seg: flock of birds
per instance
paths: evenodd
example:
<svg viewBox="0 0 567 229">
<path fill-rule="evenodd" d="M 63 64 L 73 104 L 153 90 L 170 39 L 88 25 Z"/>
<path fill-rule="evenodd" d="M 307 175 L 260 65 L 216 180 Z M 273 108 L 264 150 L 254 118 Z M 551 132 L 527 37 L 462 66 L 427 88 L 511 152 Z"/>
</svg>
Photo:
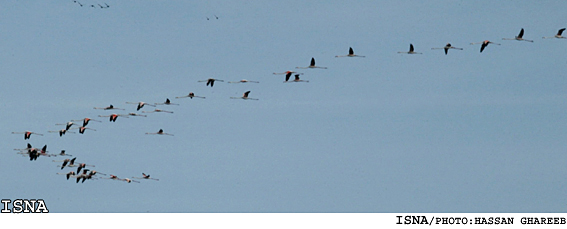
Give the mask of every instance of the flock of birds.
<svg viewBox="0 0 567 229">
<path fill-rule="evenodd" d="M 94 4 L 91 4 L 90 7 L 93 8 L 98 8 L 103 9 L 110 8 L 110 4 L 109 6 L 108 4 L 104 3 L 104 6 L 100 4 L 97 3 L 96 7 Z M 85 5 L 76 0 L 73 0 L 73 2 L 77 4 L 81 7 L 85 6 Z"/>
<path fill-rule="evenodd" d="M 142 177 L 120 178 L 115 175 L 103 173 L 88 168 L 93 168 L 96 166 L 83 163 L 76 162 L 76 157 L 71 159 L 67 158 L 62 160 L 53 160 L 53 162 L 60 162 L 61 164 L 57 166 L 62 170 L 66 168 L 71 169 L 71 171 L 56 174 L 65 176 L 67 180 L 74 178 L 76 183 L 83 183 L 87 180 L 106 179 L 122 181 L 129 183 L 141 183 L 137 180 L 160 180 L 149 176 L 151 175 L 142 172 Z M 65 126 L 64 128 L 57 130 L 49 130 L 48 133 L 55 133 L 62 137 L 68 133 L 76 133 L 71 130 L 78 130 L 79 134 L 84 134 L 86 130 L 93 131 L 97 130 L 86 126 L 91 122 L 103 122 L 89 118 L 83 118 L 55 124 Z M 27 148 L 15 149 L 20 154 L 25 157 L 29 157 L 30 161 L 35 161 L 40 157 L 73 157 L 62 150 L 57 154 L 49 154 L 45 145 L 40 149 L 32 147 L 31 143 L 27 143 Z M 104 117 L 108 118 L 109 122 L 116 122 L 119 117 L 127 118 L 131 116 L 136 116 L 147 117 L 146 113 L 175 113 L 172 111 L 164 110 L 155 108 L 149 111 L 144 110 L 139 113 L 132 112 L 123 114 L 113 113 L 109 115 L 98 115 L 98 117 Z M 272 73 L 275 75 L 285 75 L 285 79 L 284 83 L 301 82 L 310 82 L 299 78 L 302 73 L 289 70 L 281 73 Z M 137 112 L 147 106 L 154 107 L 165 105 L 180 105 L 177 103 L 172 103 L 168 97 L 165 102 L 159 103 L 133 102 L 126 102 L 126 104 L 135 104 Z M 224 82 L 224 80 L 210 78 L 197 81 L 203 83 L 208 87 L 214 87 L 215 82 Z M 502 38 L 502 40 L 513 40 L 530 42 L 534 42 L 533 40 L 523 39 L 524 29 L 522 28 L 519 34 L 513 38 Z M 312 58 L 309 66 L 301 67 L 296 67 L 296 69 L 327 69 L 327 67 L 317 66 L 314 58 Z M 30 131 L 12 132 L 12 134 L 24 134 L 24 140 L 30 139 L 31 135 L 43 136 L 43 134 Z M 450 49 L 459 50 L 463 50 L 463 48 L 453 47 L 449 42 L 444 47 L 430 48 L 433 50 L 444 50 L 446 56 Z M 477 44 L 481 44 L 480 50 L 481 54 L 489 44 L 502 45 L 485 39 L 486 41 L 470 43 L 472 45 Z M 250 91 L 246 91 L 239 97 L 230 97 L 230 99 L 259 100 L 258 98 L 253 98 L 249 97 Z M 337 55 L 336 58 L 347 57 L 355 57 L 364 58 L 365 56 L 355 54 L 351 46 L 347 55 Z M 194 98 L 205 99 L 206 97 L 195 95 L 192 91 L 188 94 L 183 96 L 174 97 L 177 99 L 188 98 L 192 99 Z M 174 134 L 168 133 L 161 129 L 156 132 L 147 132 L 146 135 L 153 135 L 174 136 Z M 566 28 L 558 29 L 556 36 L 543 37 L 543 39 L 553 38 L 566 39 L 562 34 Z M 409 51 L 400 51 L 399 54 L 423 54 L 415 51 L 413 44 L 410 44 Z M 106 107 L 94 107 L 94 109 L 103 110 L 126 110 L 110 105 Z M 258 81 L 251 81 L 244 79 L 237 81 L 230 81 L 227 83 L 261 83 Z M 104 5 L 97 4 L 99 8 L 110 8 L 105 2 Z M 75 0 L 73 2 L 83 7 L 83 4 Z M 92 8 L 97 7 L 94 5 L 90 5 Z M 106 177 L 98 177 L 99 174 Z M 290 80 L 293 74 L 294 79 Z M 218 19 L 216 15 L 213 16 Z"/>
</svg>

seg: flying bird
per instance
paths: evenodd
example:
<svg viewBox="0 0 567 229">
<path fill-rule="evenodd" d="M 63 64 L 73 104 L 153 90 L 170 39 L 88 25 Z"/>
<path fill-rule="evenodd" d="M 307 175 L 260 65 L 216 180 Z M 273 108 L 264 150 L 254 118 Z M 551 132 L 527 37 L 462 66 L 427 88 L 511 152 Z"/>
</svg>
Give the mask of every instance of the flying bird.
<svg viewBox="0 0 567 229">
<path fill-rule="evenodd" d="M 71 133 L 75 133 L 71 131 L 69 131 L 66 129 L 62 129 L 60 130 L 53 131 L 49 131 L 47 132 L 54 133 L 59 133 L 60 137 L 61 137 L 67 133 L 67 132 Z"/>
<path fill-rule="evenodd" d="M 496 43 L 486 40 L 482 42 L 479 42 L 471 43 L 471 45 L 478 44 L 482 44 L 481 47 L 480 51 L 482 54 L 482 52 L 486 47 L 487 46 L 490 44 L 501 45 L 498 43 Z"/>
<path fill-rule="evenodd" d="M 239 81 L 231 81 L 227 83 L 259 83 L 259 81 L 251 81 L 244 79 L 243 79 Z"/>
<path fill-rule="evenodd" d="M 175 103 L 170 103 L 172 102 L 168 99 L 170 98 L 166 98 L 166 101 L 163 103 L 153 103 L 156 105 L 180 105 Z"/>
<path fill-rule="evenodd" d="M 95 129 L 94 129 L 86 127 L 80 127 L 76 128 L 79 129 L 79 133 L 82 134 L 84 134 L 85 130 L 88 129 L 95 131 L 97 130 Z"/>
<path fill-rule="evenodd" d="M 349 47 L 349 53 L 348 55 L 344 55 L 340 56 L 338 55 L 334 57 L 364 57 L 366 56 L 355 55 L 353 50 L 352 47 Z"/>
<path fill-rule="evenodd" d="M 445 55 L 449 54 L 448 53 L 449 48 L 450 49 L 463 50 L 463 48 L 458 48 L 454 47 L 449 43 L 447 43 L 445 47 L 441 48 L 432 48 L 432 50 L 439 49 L 444 49 Z"/>
<path fill-rule="evenodd" d="M 197 82 L 206 82 L 206 86 L 210 86 L 213 87 L 215 81 L 223 82 L 225 81 L 217 79 L 211 78 L 204 80 L 200 80 Z"/>
<path fill-rule="evenodd" d="M 155 105 L 146 103 L 144 102 L 125 102 L 128 104 L 137 104 L 137 111 L 144 107 L 146 105 L 155 107 Z"/>
<path fill-rule="evenodd" d="M 513 40 L 524 41 L 533 42 L 533 40 L 531 40 L 523 39 L 524 29 L 522 28 L 519 34 L 520 35 L 515 36 L 515 38 L 502 38 L 502 40 Z"/>
<path fill-rule="evenodd" d="M 567 28 L 563 28 L 557 31 L 559 32 L 554 36 L 552 37 L 542 37 L 545 39 L 551 38 L 555 38 L 566 39 L 567 37 L 562 36 L 563 31 Z"/>
<path fill-rule="evenodd" d="M 289 82 L 308 82 L 310 81 L 302 80 L 300 79 L 299 74 L 295 74 L 294 77 L 296 78 L 292 81 L 288 81 L 290 77 L 289 75 L 286 75 L 286 81 L 285 79 L 284 83 Z"/>
<path fill-rule="evenodd" d="M 142 173 L 143 177 L 133 177 L 131 178 L 137 179 L 141 179 L 154 180 L 159 181 L 159 179 L 153 178 L 151 178 L 149 174 Z"/>
<path fill-rule="evenodd" d="M 315 65 L 315 59 L 312 57 L 310 65 L 307 67 L 296 67 L 296 69 L 303 69 L 316 68 L 327 69 L 327 67 L 320 67 Z"/>
<path fill-rule="evenodd" d="M 101 121 L 88 118 L 83 118 L 85 119 L 75 120 L 70 120 L 73 121 L 81 121 L 83 122 L 82 126 L 85 127 L 87 126 L 90 121 L 101 122 Z"/>
<path fill-rule="evenodd" d="M 131 116 L 136 116 L 147 117 L 147 115 L 145 115 L 134 113 L 129 113 L 126 115 Z"/>
<path fill-rule="evenodd" d="M 410 43 L 410 48 L 408 52 L 398 52 L 398 53 L 413 54 L 421 54 L 423 53 L 416 52 L 415 53 L 413 44 Z"/>
<path fill-rule="evenodd" d="M 126 110 L 121 108 L 116 108 L 111 104 L 110 106 L 106 107 L 94 107 L 94 109 L 98 109 L 109 110 L 115 110 L 113 109 L 122 110 Z"/>
<path fill-rule="evenodd" d="M 125 116 L 123 117 L 128 118 L 128 116 L 126 115 L 116 114 L 113 114 L 109 115 L 99 115 L 99 117 L 109 117 L 109 121 L 111 122 L 115 122 L 118 116 Z"/>
<path fill-rule="evenodd" d="M 43 134 L 41 134 L 29 131 L 24 131 L 26 132 L 12 132 L 12 134 L 24 134 L 24 138 L 25 140 L 29 139 L 32 134 L 39 135 L 39 136 L 43 136 Z"/>
<path fill-rule="evenodd" d="M 146 133 L 144 134 L 151 135 L 164 135 L 175 136 L 172 134 L 166 133 L 162 130 L 164 129 L 159 129 L 159 131 L 155 133 Z"/>
<path fill-rule="evenodd" d="M 249 98 L 248 96 L 251 91 L 247 91 L 245 92 L 244 92 L 242 97 L 229 97 L 232 99 L 238 99 L 253 100 L 259 100 L 255 98 Z"/>
<path fill-rule="evenodd" d="M 60 124 L 55 124 L 58 125 L 64 125 L 67 127 L 64 129 L 68 130 L 74 125 L 79 125 L 73 122 L 66 122 L 68 123 Z"/>
<path fill-rule="evenodd" d="M 193 98 L 200 98 L 204 99 L 206 98 L 201 96 L 197 96 L 192 92 L 191 91 L 188 95 L 184 96 L 176 97 L 177 98 L 186 98 L 188 97 L 192 99 Z"/>
<path fill-rule="evenodd" d="M 159 112 L 170 113 L 174 113 L 173 111 L 169 111 L 158 109 L 156 109 L 152 111 L 142 111 L 142 113 L 152 113 Z"/>
</svg>

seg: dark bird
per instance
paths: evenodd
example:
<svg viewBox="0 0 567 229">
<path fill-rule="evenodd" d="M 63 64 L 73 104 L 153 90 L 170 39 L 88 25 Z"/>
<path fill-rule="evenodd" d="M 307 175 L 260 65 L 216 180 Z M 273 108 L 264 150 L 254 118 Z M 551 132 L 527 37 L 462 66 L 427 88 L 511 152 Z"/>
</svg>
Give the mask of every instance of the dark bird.
<svg viewBox="0 0 567 229">
<path fill-rule="evenodd" d="M 439 49 L 444 49 L 445 55 L 449 54 L 448 53 L 448 50 L 451 49 L 463 50 L 463 48 L 458 48 L 454 47 L 449 43 L 447 43 L 445 47 L 441 48 L 432 48 L 432 50 Z"/>
</svg>

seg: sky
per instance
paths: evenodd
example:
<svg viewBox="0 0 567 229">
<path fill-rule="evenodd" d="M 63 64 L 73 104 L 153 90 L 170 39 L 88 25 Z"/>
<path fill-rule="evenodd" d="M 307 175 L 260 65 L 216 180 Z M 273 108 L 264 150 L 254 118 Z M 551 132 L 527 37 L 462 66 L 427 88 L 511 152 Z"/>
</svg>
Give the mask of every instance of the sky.
<svg viewBox="0 0 567 229">
<path fill-rule="evenodd" d="M 81 0 L 82 7 L 70 0 L 3 1 L 0 8 L 0 112 L 1 127 L 0 194 L 1 199 L 43 199 L 50 212 L 68 213 L 129 212 L 187 213 L 200 212 L 288 212 L 297 213 L 320 212 L 386 213 L 401 212 L 566 212 L 567 208 L 567 153 L 567 100 L 565 71 L 567 39 L 541 39 L 564 28 L 566 1 L 181 1 Z M 105 179 L 89 180 L 78 184 L 60 175 L 76 168 L 59 169 L 61 157 L 40 157 L 35 162 L 13 151 L 29 143 L 38 148 L 47 145 L 50 153 L 65 151 L 100 172 L 124 178 L 140 177 L 142 172 L 158 179 L 129 183 Z M 138 112 L 165 109 L 174 113 L 146 113 L 147 117 L 119 117 L 114 123 L 98 115 L 137 113 L 134 102 L 161 103 L 167 98 L 180 105 L 144 107 Z M 89 123 L 90 131 L 62 136 L 49 132 L 63 128 L 55 124 L 88 117 L 102 121 Z M 272 74 L 290 70 L 299 71 L 306 83 L 283 83 L 285 76 Z M 309 65 L 311 58 L 328 69 L 294 69 Z M 525 38 L 535 42 L 501 40 L 515 37 L 523 27 Z M 349 47 L 366 58 L 335 58 L 347 54 Z M 225 80 L 210 87 L 199 81 L 210 78 Z M 432 50 L 449 43 L 464 50 Z M 479 45 L 470 42 L 493 41 L 481 54 Z M 409 50 L 410 42 L 421 55 L 398 54 Z M 192 92 L 206 99 L 175 98 Z M 145 135 L 160 129 L 175 136 Z M 255 100 L 230 99 L 246 92 Z M 125 111 L 96 110 L 111 104 Z M 24 141 L 22 131 L 41 133 Z M 232 84 L 243 78 L 261 83 Z"/>
</svg>

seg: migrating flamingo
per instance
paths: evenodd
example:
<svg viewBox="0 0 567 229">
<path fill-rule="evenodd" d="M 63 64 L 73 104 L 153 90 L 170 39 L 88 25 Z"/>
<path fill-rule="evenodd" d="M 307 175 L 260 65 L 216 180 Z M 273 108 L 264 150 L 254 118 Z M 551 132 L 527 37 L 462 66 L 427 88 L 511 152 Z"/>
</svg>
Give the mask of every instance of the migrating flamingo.
<svg viewBox="0 0 567 229">
<path fill-rule="evenodd" d="M 287 72 L 279 73 L 272 73 L 275 75 L 279 75 L 283 74 L 288 75 L 289 74 L 290 75 L 294 73 L 300 74 L 303 75 L 303 73 L 300 73 L 292 71 L 285 71 Z"/>
<path fill-rule="evenodd" d="M 206 98 L 201 96 L 197 96 L 192 92 L 191 91 L 188 95 L 184 96 L 176 97 L 177 98 L 186 98 L 188 97 L 192 99 L 193 98 L 200 98 L 204 99 Z"/>
<path fill-rule="evenodd" d="M 69 167 L 74 167 L 74 162 L 75 164 L 76 157 L 72 158 L 74 159 L 65 159 L 61 161 L 52 160 L 54 161 L 52 162 L 63 162 L 60 168 L 61 168 L 61 171 L 64 167 L 68 166 Z"/>
<path fill-rule="evenodd" d="M 170 103 L 172 102 L 168 99 L 170 98 L 166 98 L 166 101 L 163 103 L 153 103 L 156 105 L 180 105 L 175 103 Z"/>
<path fill-rule="evenodd" d="M 37 134 L 35 135 L 43 136 L 43 134 L 41 134 L 29 131 L 24 131 L 26 132 L 12 132 L 12 134 L 24 134 L 24 138 L 25 140 L 29 139 L 32 134 Z"/>
<path fill-rule="evenodd" d="M 340 56 L 338 55 L 334 57 L 363 57 L 363 58 L 366 56 L 355 55 L 353 50 L 352 47 L 349 47 L 349 53 L 348 55 L 344 55 Z"/>
<path fill-rule="evenodd" d="M 225 81 L 217 79 L 211 78 L 210 78 L 206 80 L 201 80 L 197 82 L 206 82 L 206 86 L 210 86 L 213 87 L 215 81 L 223 82 Z"/>
<path fill-rule="evenodd" d="M 134 113 L 129 113 L 126 115 L 132 116 L 136 116 L 147 117 L 147 115 L 145 115 Z"/>
<path fill-rule="evenodd" d="M 56 157 L 59 156 L 73 156 L 71 155 L 67 154 L 66 155 L 65 150 L 60 150 L 62 151 L 58 154 L 52 154 L 50 155 Z"/>
<path fill-rule="evenodd" d="M 416 52 L 415 53 L 413 44 L 410 43 L 410 48 L 408 52 L 398 52 L 398 53 L 413 54 L 421 54 L 423 53 Z"/>
<path fill-rule="evenodd" d="M 67 132 L 71 133 L 75 133 L 74 132 L 66 130 L 67 129 L 62 129 L 60 130 L 53 131 L 49 131 L 47 132 L 54 133 L 59 133 L 60 137 L 61 137 L 67 133 Z"/>
<path fill-rule="evenodd" d="M 432 48 L 432 50 L 439 49 L 444 49 L 445 55 L 449 54 L 448 53 L 448 50 L 451 49 L 463 50 L 463 48 L 458 48 L 454 47 L 449 43 L 447 43 L 445 47 L 441 48 Z"/>
<path fill-rule="evenodd" d="M 520 35 L 515 36 L 515 38 L 502 38 L 502 40 L 513 40 L 524 41 L 533 42 L 533 40 L 531 40 L 523 39 L 524 30 L 522 27 L 521 30 L 519 34 Z"/>
<path fill-rule="evenodd" d="M 151 178 L 149 174 L 142 173 L 143 177 L 133 177 L 131 178 L 138 179 L 143 179 L 154 180 L 159 181 L 159 179 L 153 178 Z"/>
<path fill-rule="evenodd" d="M 300 74 L 296 74 L 295 76 L 294 74 L 295 78 L 293 81 L 288 81 L 290 77 L 286 75 L 286 81 L 285 79 L 284 83 L 291 82 L 310 82 L 305 80 L 300 80 L 299 75 Z"/>
<path fill-rule="evenodd" d="M 84 134 L 85 130 L 88 129 L 95 131 L 97 130 L 95 129 L 84 127 L 79 127 L 76 129 L 79 129 L 79 133 L 82 134 Z"/>
<path fill-rule="evenodd" d="M 109 110 L 126 110 L 121 108 L 116 108 L 111 104 L 110 106 L 106 107 L 94 107 L 94 109 L 98 109 Z"/>
<path fill-rule="evenodd" d="M 143 102 L 126 102 L 126 104 L 137 104 L 137 111 L 144 107 L 146 105 L 155 107 L 155 105 L 150 104 Z"/>
<path fill-rule="evenodd" d="M 128 183 L 134 182 L 139 183 L 141 183 L 139 181 L 128 179 L 130 178 L 122 178 L 124 179 L 119 179 Z"/>
<path fill-rule="evenodd" d="M 258 100 L 260 99 L 253 98 L 249 98 L 248 96 L 251 91 L 247 91 L 245 92 L 244 92 L 242 97 L 229 97 L 232 99 L 238 99 L 253 100 Z"/>
<path fill-rule="evenodd" d="M 116 114 L 113 114 L 109 115 L 99 115 L 99 117 L 109 117 L 109 121 L 111 122 L 115 122 L 118 116 L 125 116 L 123 117 L 128 118 L 128 116 L 126 115 Z"/>
<path fill-rule="evenodd" d="M 567 37 L 562 36 L 563 31 L 567 28 L 561 28 L 563 29 L 559 29 L 557 34 L 555 36 L 551 37 L 543 37 L 543 39 L 554 38 L 566 39 Z"/>
<path fill-rule="evenodd" d="M 486 40 L 482 42 L 479 42 L 471 43 L 471 45 L 478 44 L 482 44 L 481 47 L 480 51 L 482 54 L 482 52 L 486 47 L 487 46 L 489 45 L 487 44 L 493 44 L 500 45 L 502 44 L 492 42 L 487 40 Z"/>
<path fill-rule="evenodd" d="M 34 160 L 38 160 L 37 159 L 39 155 L 37 149 L 34 149 L 29 151 L 29 155 L 30 161 Z"/>
<path fill-rule="evenodd" d="M 327 67 L 320 67 L 315 65 L 315 59 L 312 57 L 310 65 L 306 67 L 296 67 L 296 69 L 303 69 L 316 68 L 327 69 Z"/>
<path fill-rule="evenodd" d="M 244 79 L 243 79 L 239 81 L 231 81 L 227 83 L 259 83 L 259 81 L 251 81 Z"/>
<path fill-rule="evenodd" d="M 77 174 L 73 171 L 71 171 L 67 173 L 57 173 L 55 174 L 62 175 L 66 175 L 67 180 L 69 180 L 70 177 L 73 177 Z"/>
<path fill-rule="evenodd" d="M 67 127 L 64 129 L 68 130 L 74 125 L 79 125 L 73 122 L 68 122 L 64 124 L 54 124 L 57 125 L 64 125 Z"/>
<path fill-rule="evenodd" d="M 159 131 L 155 133 L 146 133 L 144 134 L 151 135 L 164 135 L 175 136 L 172 134 L 166 133 L 162 130 L 164 129 L 159 129 Z"/>
<path fill-rule="evenodd" d="M 170 113 L 174 113 L 173 111 L 169 111 L 158 109 L 156 109 L 152 111 L 142 111 L 142 113 L 152 113 L 159 112 Z"/>
<path fill-rule="evenodd" d="M 81 121 L 83 122 L 82 126 L 85 127 L 87 126 L 90 121 L 101 122 L 101 121 L 88 118 L 83 118 L 85 119 L 75 120 L 70 120 L 73 121 Z"/>
<path fill-rule="evenodd" d="M 90 170 L 86 169 L 82 171 L 84 172 L 83 173 L 77 176 L 75 176 L 76 180 L 76 184 L 77 183 L 82 179 L 82 183 L 84 183 L 85 180 L 88 179 L 88 174 L 86 173 Z M 77 174 L 79 173 L 78 171 Z"/>
</svg>

